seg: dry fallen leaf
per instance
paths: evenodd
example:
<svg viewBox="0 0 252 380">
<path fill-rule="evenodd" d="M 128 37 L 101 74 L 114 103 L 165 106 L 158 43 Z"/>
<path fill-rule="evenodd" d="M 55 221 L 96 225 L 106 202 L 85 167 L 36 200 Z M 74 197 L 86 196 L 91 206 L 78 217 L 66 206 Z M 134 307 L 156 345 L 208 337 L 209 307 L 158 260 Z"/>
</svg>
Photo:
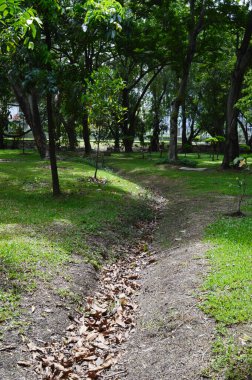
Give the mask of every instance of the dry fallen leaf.
<svg viewBox="0 0 252 380">
<path fill-rule="evenodd" d="M 19 361 L 16 363 L 20 366 L 27 367 L 29 367 L 33 364 L 29 361 Z"/>
<path fill-rule="evenodd" d="M 34 312 L 36 308 L 37 307 L 33 306 L 31 308 L 31 313 L 35 313 Z"/>
<path fill-rule="evenodd" d="M 128 245 L 120 247 L 119 256 L 125 255 L 115 264 L 105 266 L 100 275 L 99 287 L 92 297 L 86 297 L 85 313 L 79 317 L 69 316 L 72 322 L 68 327 L 64 338 L 61 342 L 49 343 L 42 349 L 30 343 L 28 347 L 37 363 L 35 371 L 45 380 L 58 380 L 62 379 L 77 380 L 85 378 L 87 380 L 100 379 L 106 370 L 116 363 L 120 356 L 120 344 L 129 338 L 130 333 L 135 325 L 135 312 L 138 306 L 131 298 L 140 286 L 138 282 L 142 269 L 155 258 L 149 256 L 149 244 L 141 239 L 134 248 Z M 53 309 L 45 309 L 45 312 L 52 313 Z M 145 228 L 143 223 L 139 228 Z"/>
</svg>

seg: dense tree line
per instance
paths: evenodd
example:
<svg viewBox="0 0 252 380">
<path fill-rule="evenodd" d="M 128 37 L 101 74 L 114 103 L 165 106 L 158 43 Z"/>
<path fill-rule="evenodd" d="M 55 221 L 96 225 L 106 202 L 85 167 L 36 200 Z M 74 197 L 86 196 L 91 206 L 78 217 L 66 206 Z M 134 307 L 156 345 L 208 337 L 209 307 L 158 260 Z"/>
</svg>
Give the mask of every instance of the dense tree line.
<svg viewBox="0 0 252 380">
<path fill-rule="evenodd" d="M 32 132 L 41 158 L 50 156 L 55 194 L 60 193 L 56 161 L 56 145 L 65 140 L 70 150 L 76 149 L 80 136 L 84 141 L 86 155 L 91 153 L 90 133 L 95 134 L 97 127 L 95 120 L 99 120 L 99 128 L 105 128 L 105 137 L 114 140 L 114 150 L 119 152 L 121 142 L 126 152 L 132 152 L 135 136 L 143 140 L 145 135 L 150 134 L 150 148 L 156 152 L 160 146 L 160 134 L 170 124 L 169 161 L 176 161 L 178 150 L 178 125 L 182 126 L 182 149 L 192 145 L 193 140 L 203 132 L 208 132 L 212 137 L 221 136 L 225 140 L 223 168 L 228 168 L 233 159 L 239 155 L 239 145 L 238 126 L 243 132 L 246 143 L 252 146 L 252 138 L 249 132 L 251 113 L 250 90 L 251 86 L 252 50 L 251 44 L 252 26 L 252 14 L 249 1 L 240 2 L 229 0 L 146 0 L 142 1 L 118 0 L 40 0 L 36 2 L 13 0 L 0 0 L 1 55 L 0 72 L 2 86 L 0 92 L 0 148 L 8 125 L 8 102 L 16 99 Z M 110 109 L 110 119 L 107 112 L 103 122 L 92 110 L 92 100 L 86 98 L 93 84 L 94 73 L 104 69 L 102 79 L 106 89 L 122 80 L 123 84 L 114 95 L 118 104 Z M 120 117 L 113 113 L 113 109 L 120 109 Z M 93 95 L 94 102 L 101 101 Z M 45 133 L 50 137 L 48 144 Z M 103 93 L 108 102 L 109 97 Z"/>
</svg>

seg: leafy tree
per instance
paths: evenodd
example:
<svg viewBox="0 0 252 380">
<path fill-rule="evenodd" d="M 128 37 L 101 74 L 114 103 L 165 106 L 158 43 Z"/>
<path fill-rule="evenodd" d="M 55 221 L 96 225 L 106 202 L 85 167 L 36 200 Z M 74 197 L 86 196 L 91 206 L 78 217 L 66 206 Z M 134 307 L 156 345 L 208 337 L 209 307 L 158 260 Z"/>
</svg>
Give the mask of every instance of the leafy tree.
<svg viewBox="0 0 252 380">
<path fill-rule="evenodd" d="M 124 109 L 123 109 L 118 100 L 121 92 L 124 86 L 124 83 L 122 79 L 113 76 L 113 72 L 108 67 L 102 67 L 92 73 L 90 80 L 88 83 L 84 99 L 86 106 L 89 112 L 89 120 L 92 127 L 92 132 L 95 137 L 97 143 L 96 162 L 96 167 L 94 176 L 95 180 L 97 178 L 98 162 L 101 141 L 107 138 L 111 127 L 115 123 L 119 123 L 122 117 Z"/>
<path fill-rule="evenodd" d="M 170 121 L 170 134 L 169 157 L 170 161 L 177 161 L 177 142 L 178 120 L 180 107 L 181 107 L 185 100 L 186 93 L 190 70 L 196 51 L 198 38 L 204 27 L 205 16 L 207 8 L 207 4 L 206 1 L 201 1 L 197 2 L 193 0 L 189 2 L 189 7 L 187 7 L 187 2 L 184 2 L 180 8 L 176 12 L 176 2 L 172 3 L 174 14 L 174 18 L 179 25 L 187 26 L 187 30 L 181 29 L 180 34 L 186 34 L 187 42 L 183 41 L 185 46 L 181 46 L 182 50 L 184 53 L 177 69 L 178 75 L 177 92 L 175 97 L 172 102 Z"/>
<path fill-rule="evenodd" d="M 35 12 L 33 8 L 24 6 L 24 1 L 20 0 L 0 0 L 0 13 L 1 17 L 0 28 L 0 46 L 1 52 L 8 52 L 15 49 L 21 39 L 25 45 L 31 49 L 35 46 L 32 39 L 36 37 L 37 30 L 36 27 L 41 25 L 41 20 L 37 17 Z"/>
<path fill-rule="evenodd" d="M 221 166 L 225 169 L 230 167 L 230 163 L 237 157 L 239 156 L 239 144 L 237 123 L 238 123 L 239 110 L 236 105 L 241 96 L 241 93 L 244 77 L 246 73 L 252 64 L 252 48 L 251 44 L 252 30 L 252 11 L 248 11 L 246 7 L 244 9 L 245 15 L 243 15 L 245 19 L 244 33 L 240 45 L 237 50 L 236 59 L 235 65 L 233 70 L 232 75 L 231 83 L 228 95 L 227 108 L 227 132 L 225 148 L 223 161 Z"/>
</svg>

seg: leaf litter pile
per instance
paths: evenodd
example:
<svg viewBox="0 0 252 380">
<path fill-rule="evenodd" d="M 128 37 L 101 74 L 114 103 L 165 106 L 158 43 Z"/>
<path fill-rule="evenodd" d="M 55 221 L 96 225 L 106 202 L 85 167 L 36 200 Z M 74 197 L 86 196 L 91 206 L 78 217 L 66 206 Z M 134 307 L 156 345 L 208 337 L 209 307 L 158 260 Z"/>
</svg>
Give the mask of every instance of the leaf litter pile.
<svg viewBox="0 0 252 380">
<path fill-rule="evenodd" d="M 38 347 L 32 343 L 27 344 L 32 356 L 31 362 L 18 362 L 22 366 L 32 366 L 39 379 L 47 380 L 60 379 L 78 380 L 83 379 L 119 379 L 118 375 L 125 371 L 121 370 L 111 375 L 107 370 L 116 364 L 122 355 L 122 344 L 126 341 L 135 327 L 137 305 L 133 300 L 133 296 L 140 286 L 139 280 L 142 269 L 146 266 L 156 261 L 154 257 L 155 252 L 150 250 L 149 246 L 156 223 L 152 222 L 147 224 L 142 222 L 138 227 L 145 236 L 144 240 L 140 239 L 133 247 L 120 247 L 120 255 L 125 254 L 123 258 L 110 265 L 105 266 L 101 272 L 98 289 L 94 296 L 86 298 L 85 303 L 84 313 L 74 318 L 68 327 L 64 339 L 60 342 L 49 342 L 42 347 Z"/>
</svg>

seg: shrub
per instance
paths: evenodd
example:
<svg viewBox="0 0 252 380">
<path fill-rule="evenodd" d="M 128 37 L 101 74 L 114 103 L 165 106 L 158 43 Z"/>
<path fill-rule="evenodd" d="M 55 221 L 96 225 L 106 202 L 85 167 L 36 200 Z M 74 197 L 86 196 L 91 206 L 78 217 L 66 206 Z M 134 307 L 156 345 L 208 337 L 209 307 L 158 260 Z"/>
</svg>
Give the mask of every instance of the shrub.
<svg viewBox="0 0 252 380">
<path fill-rule="evenodd" d="M 193 168 L 197 166 L 197 161 L 186 158 L 182 158 L 177 160 L 176 162 L 172 161 L 171 161 L 167 158 L 160 158 L 156 163 L 156 165 L 170 164 L 180 166 L 193 167 Z"/>
</svg>

